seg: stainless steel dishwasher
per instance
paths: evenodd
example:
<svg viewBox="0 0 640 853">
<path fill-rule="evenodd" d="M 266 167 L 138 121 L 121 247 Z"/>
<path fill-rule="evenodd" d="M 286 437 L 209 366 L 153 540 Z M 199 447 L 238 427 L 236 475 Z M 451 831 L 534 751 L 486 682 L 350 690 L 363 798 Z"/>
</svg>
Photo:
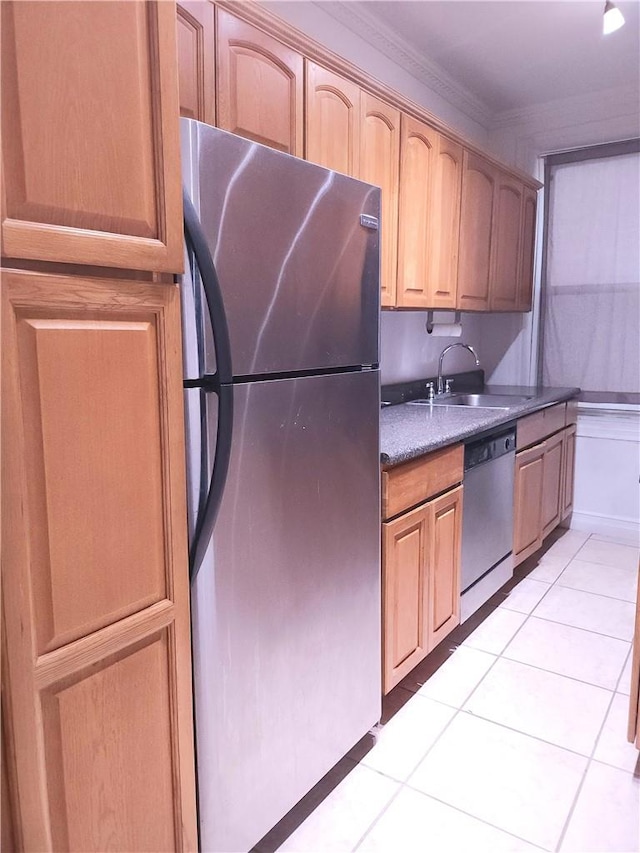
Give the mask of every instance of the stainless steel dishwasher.
<svg viewBox="0 0 640 853">
<path fill-rule="evenodd" d="M 466 444 L 464 451 L 464 504 L 462 528 L 461 609 L 461 621 L 465 620 L 513 576 L 513 557 L 512 553 L 515 455 L 515 428 L 512 424 Z"/>
</svg>

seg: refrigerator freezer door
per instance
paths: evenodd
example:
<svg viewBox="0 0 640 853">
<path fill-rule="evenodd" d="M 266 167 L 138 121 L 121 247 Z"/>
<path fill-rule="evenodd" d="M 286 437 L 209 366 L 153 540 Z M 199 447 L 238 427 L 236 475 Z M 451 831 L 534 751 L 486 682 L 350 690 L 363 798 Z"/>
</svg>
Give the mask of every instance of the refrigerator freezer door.
<svg viewBox="0 0 640 853">
<path fill-rule="evenodd" d="M 247 851 L 378 721 L 381 710 L 378 398 L 378 371 L 367 371 L 235 385 L 235 422 L 229 478 L 211 545 L 193 588 L 194 656 L 199 807 L 203 851 Z"/>
<path fill-rule="evenodd" d="M 181 119 L 184 184 L 199 214 L 222 288 L 230 335 L 234 376 L 247 376 L 353 366 L 378 363 L 379 233 L 376 226 L 380 205 L 380 189 L 192 120 Z"/>
</svg>

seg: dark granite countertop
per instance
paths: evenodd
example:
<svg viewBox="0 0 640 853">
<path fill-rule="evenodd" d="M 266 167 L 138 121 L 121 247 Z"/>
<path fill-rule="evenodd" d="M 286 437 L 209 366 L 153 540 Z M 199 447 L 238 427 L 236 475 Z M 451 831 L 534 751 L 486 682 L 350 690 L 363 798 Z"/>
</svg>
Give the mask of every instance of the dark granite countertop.
<svg viewBox="0 0 640 853">
<path fill-rule="evenodd" d="M 484 386 L 483 393 L 532 396 L 528 401 L 515 403 L 507 409 L 494 409 L 469 406 L 419 405 L 404 403 L 382 407 L 380 415 L 380 435 L 381 463 L 387 466 L 393 466 L 445 446 L 462 441 L 495 427 L 513 422 L 518 418 L 548 406 L 571 399 L 579 394 L 580 388 L 559 388 L 535 386 L 495 386 Z"/>
</svg>

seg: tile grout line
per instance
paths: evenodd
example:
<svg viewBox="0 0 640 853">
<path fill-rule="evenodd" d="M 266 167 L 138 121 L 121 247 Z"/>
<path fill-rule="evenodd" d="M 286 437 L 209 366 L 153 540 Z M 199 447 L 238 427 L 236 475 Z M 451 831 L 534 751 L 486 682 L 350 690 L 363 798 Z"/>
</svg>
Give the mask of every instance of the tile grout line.
<svg viewBox="0 0 640 853">
<path fill-rule="evenodd" d="M 397 790 L 366 829 L 352 849 L 354 851 L 358 850 L 364 841 L 398 797 L 404 788 L 413 791 L 423 796 L 429 797 L 445 806 L 455 810 L 494 829 L 542 850 L 546 849 L 489 822 L 432 795 L 412 786 L 410 780 L 456 718 L 461 714 L 477 718 L 526 737 L 533 739 L 555 748 L 560 749 L 587 760 L 583 774 L 555 849 L 559 850 L 562 843 L 586 777 L 587 772 L 592 763 L 594 755 L 617 691 L 631 649 L 629 649 L 617 680 L 615 691 L 585 681 L 528 664 L 524 664 L 520 661 L 515 661 L 504 654 L 508 647 L 531 617 L 557 624 L 566 624 L 534 615 L 535 610 L 559 579 L 564 571 L 568 568 L 589 539 L 588 537 L 570 559 L 556 579 L 548 584 L 548 588 L 530 612 L 523 614 L 525 619 L 507 642 L 500 653 L 489 653 L 494 655 L 495 659 L 471 691 L 463 701 L 462 705 L 467 703 L 494 667 L 500 658 L 527 666 L 532 668 L 604 690 L 610 693 L 611 697 L 597 735 L 594 741 L 594 745 L 589 756 L 583 754 L 518 730 L 465 710 L 461 707 L 457 708 L 439 700 L 423 696 L 445 707 L 454 709 L 455 713 L 447 723 L 404 780 L 399 780 L 359 762 L 357 764 L 375 772 L 398 785 Z M 630 644 L 630 641 L 577 626 L 565 625 L 565 627 L 576 628 L 590 633 Z M 593 595 L 598 595 L 598 593 L 590 593 L 585 590 L 575 590 Z M 614 599 L 610 596 L 604 596 L 600 597 L 624 601 L 624 599 Z M 592 565 L 606 565 L 602 564 L 592 563 Z M 481 649 L 473 649 L 477 651 L 486 651 Z M 562 588 L 573 589 L 570 587 L 563 587 L 559 584 Z M 460 648 L 463 644 L 459 644 L 456 649 Z M 419 691 L 415 691 L 415 695 L 419 695 Z M 471 646 L 467 648 L 475 648 Z"/>
<path fill-rule="evenodd" d="M 584 630 L 594 634 L 616 640 L 620 640 L 627 643 L 632 642 L 632 639 L 628 639 L 610 634 L 606 634 L 600 631 L 595 631 L 591 629 L 581 628 L 578 626 L 570 625 L 565 622 L 560 622 L 559 620 L 541 616 L 531 612 L 531 615 L 538 619 L 556 624 L 564 625 L 566 627 L 577 628 L 580 630 Z M 607 599 L 610 600 L 618 600 L 616 599 Z M 564 589 L 568 589 L 567 587 L 563 587 Z"/>
<path fill-rule="evenodd" d="M 633 604 L 635 603 L 635 599 L 632 601 L 628 599 L 612 595 L 608 595 L 600 592 L 596 593 L 591 590 L 588 590 L 573 586 L 569 586 L 565 584 L 558 583 L 558 586 L 564 589 L 570 589 L 578 592 L 582 592 L 599 596 L 606 599 L 616 601 L 620 601 Z M 613 568 L 608 566 L 601 566 L 601 568 Z M 569 568 L 570 564 L 565 568 Z M 596 564 L 589 564 L 595 566 Z M 630 574 L 634 574 L 632 571 Z"/>
<path fill-rule="evenodd" d="M 615 691 L 612 696 L 597 735 L 595 739 L 593 748 L 589 756 L 579 784 L 575 794 L 557 844 L 555 850 L 560 851 L 573 816 L 585 782 L 588 771 L 593 762 L 593 758 L 609 714 L 615 695 Z"/>
<path fill-rule="evenodd" d="M 563 844 L 585 783 L 587 774 L 594 761 L 594 756 L 596 751 L 614 701 L 617 691 L 628 657 L 631 652 L 630 648 L 624 663 L 616 682 L 616 688 L 613 692 L 601 725 L 595 739 L 593 748 L 586 764 L 582 777 L 575 794 L 574 798 L 558 840 L 555 850 L 560 851 Z"/>
<path fill-rule="evenodd" d="M 473 719 L 478 719 L 517 734 L 571 754 L 578 757 L 589 761 L 591 753 L 580 752 L 573 748 L 558 744 L 533 734 L 515 728 L 505 723 L 497 721 L 479 714 L 468 711 L 461 710 L 460 713 L 466 714 Z M 600 727 L 593 743 L 596 745 L 601 731 Z M 604 719 L 605 720 L 612 702 L 611 698 Z"/>
<path fill-rule="evenodd" d="M 539 619 L 537 620 L 558 624 L 571 629 L 588 633 L 598 636 L 629 644 L 633 641 L 631 640 L 613 636 L 587 628 L 575 625 L 569 625 L 566 623 L 561 622 L 531 613 L 529 614 L 530 618 Z M 509 611 L 515 613 L 516 611 Z"/>
<path fill-rule="evenodd" d="M 431 799 L 468 817 L 522 842 L 549 853 L 548 849 L 536 843 L 531 841 L 486 820 L 444 800 L 433 794 L 425 792 L 407 783 L 403 783 L 403 786 L 409 790 Z"/>
<path fill-rule="evenodd" d="M 573 681 L 582 684 L 610 692 L 616 692 L 615 688 L 608 687 L 573 676 L 558 672 L 554 670 L 547 669 L 544 667 L 524 661 L 509 657 L 503 653 L 499 656 L 507 661 L 529 667 L 533 669 Z M 624 669 L 628 656 L 628 650 L 625 655 L 620 674 L 616 680 L 616 684 L 619 684 L 619 679 Z"/>
<path fill-rule="evenodd" d="M 438 735 L 406 777 L 405 780 L 398 780 L 383 773 L 379 774 L 382 775 L 398 784 L 398 789 L 386 805 L 374 819 L 352 849 L 352 851 L 356 851 L 370 832 L 379 821 L 399 795 L 402 789 L 407 786 L 406 781 L 412 776 L 428 755 L 459 713 L 459 708 L 457 710 Z"/>
</svg>

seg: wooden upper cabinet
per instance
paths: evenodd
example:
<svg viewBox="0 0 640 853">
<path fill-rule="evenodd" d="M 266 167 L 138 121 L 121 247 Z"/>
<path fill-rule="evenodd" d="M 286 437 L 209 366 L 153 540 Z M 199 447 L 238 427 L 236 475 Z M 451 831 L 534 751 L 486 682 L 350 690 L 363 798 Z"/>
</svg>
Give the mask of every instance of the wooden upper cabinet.
<svg viewBox="0 0 640 853">
<path fill-rule="evenodd" d="M 432 214 L 430 238 L 428 285 L 429 307 L 442 308 L 454 308 L 457 304 L 457 289 L 459 246 L 461 190 L 462 182 L 463 146 L 439 134 L 430 193 Z"/>
<path fill-rule="evenodd" d="M 433 173 L 438 144 L 438 133 L 426 125 L 403 114 L 401 122 L 400 180 L 399 191 L 398 267 L 396 301 L 397 307 L 430 307 L 429 281 L 431 244 L 430 237 L 435 213 L 432 203 Z"/>
<path fill-rule="evenodd" d="M 458 307 L 462 310 L 488 310 L 491 278 L 491 252 L 493 233 L 493 215 L 495 198 L 496 170 L 488 161 L 477 155 L 465 150 L 463 164 L 463 170 L 458 271 Z"/>
<path fill-rule="evenodd" d="M 330 169 L 356 178 L 359 173 L 360 135 L 360 89 L 357 85 L 306 59 L 306 159 Z"/>
<path fill-rule="evenodd" d="M 518 286 L 521 267 L 522 241 L 522 228 L 523 188 L 522 182 L 502 172 L 498 172 L 495 188 L 494 214 L 491 267 L 490 306 L 491 311 L 516 311 L 518 306 Z"/>
<path fill-rule="evenodd" d="M 131 0 L 127 2 L 50 2 L 2 2 L 2 166 L 4 189 L 2 216 L 2 254 L 6 257 L 179 273 L 182 269 L 182 209 L 179 141 L 175 3 L 158 0 Z"/>
<path fill-rule="evenodd" d="M 276 149 L 299 157 L 303 157 L 303 57 L 274 38 L 217 7 L 216 11 L 217 97 L 217 125 L 223 129 Z"/>
<path fill-rule="evenodd" d="M 400 112 L 379 99 L 363 91 L 360 100 L 360 170 L 358 176 L 362 181 L 381 187 L 381 303 L 383 307 L 396 306 L 396 296 L 398 217 L 399 161 L 400 143 Z"/>
<path fill-rule="evenodd" d="M 518 294 L 516 311 L 530 311 L 532 307 L 534 270 L 534 257 L 536 230 L 537 190 L 524 186 L 523 196 L 522 223 L 522 230 L 520 244 L 520 267 L 518 277 Z"/>
<path fill-rule="evenodd" d="M 179 84 L 180 115 L 201 121 L 211 125 L 215 125 L 215 66 L 214 49 L 215 45 L 214 24 L 214 6 L 210 0 L 182 0 L 177 5 L 177 41 Z"/>
<path fill-rule="evenodd" d="M 3 709 L 8 712 L 14 759 L 10 781 L 21 850 L 197 850 L 193 732 L 179 295 L 174 285 L 60 276 L 5 270 L 2 274 L 2 339 L 3 437 L 11 451 L 3 461 L 2 491 L 11 498 L 3 509 Z"/>
</svg>

